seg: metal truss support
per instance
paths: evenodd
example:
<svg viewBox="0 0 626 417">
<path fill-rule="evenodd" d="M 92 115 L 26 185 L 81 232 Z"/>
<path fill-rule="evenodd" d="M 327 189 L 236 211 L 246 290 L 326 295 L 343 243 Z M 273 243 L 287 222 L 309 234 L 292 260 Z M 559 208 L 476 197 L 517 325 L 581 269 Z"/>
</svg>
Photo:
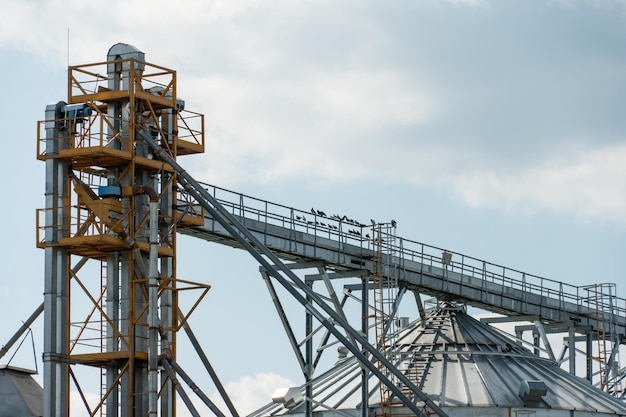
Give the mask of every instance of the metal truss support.
<svg viewBox="0 0 626 417">
<path fill-rule="evenodd" d="M 177 392 L 187 407 L 188 411 L 192 414 L 193 417 L 200 417 L 199 413 L 193 404 L 191 400 L 178 380 L 174 371 L 172 367 L 169 362 L 165 359 L 161 359 L 160 364 L 163 368 L 168 377 L 172 383 Z"/>
<path fill-rule="evenodd" d="M 22 324 L 18 330 L 0 350 L 0 358 L 2 358 L 12 347 L 19 339 L 30 327 L 33 323 L 41 314 L 44 310 L 44 303 L 41 303 L 35 310 L 27 320 Z"/>
<path fill-rule="evenodd" d="M 576 374 L 576 362 L 575 357 L 576 359 L 575 338 L 575 327 L 572 325 L 570 325 L 568 331 L 569 329 L 568 337 L 569 359 L 569 372 L 574 375 Z"/>
<path fill-rule="evenodd" d="M 266 269 L 270 275 L 274 278 L 305 308 L 342 343 L 351 351 L 354 356 L 388 387 L 405 406 L 419 416 L 425 416 L 423 410 L 417 406 L 416 401 L 422 401 L 434 412 L 440 416 L 448 415 L 399 370 L 385 358 L 383 354 L 370 344 L 360 332 L 352 327 L 338 314 L 331 308 L 315 293 L 268 248 L 246 228 L 190 175 L 147 134 L 140 132 L 140 136 L 149 146 L 158 159 L 171 165 L 178 174 L 178 182 L 207 212 L 214 219 L 219 222 L 226 231 Z M 409 398 L 403 391 L 381 372 L 373 361 L 378 361 L 383 366 L 412 392 L 416 402 Z M 336 326 L 342 327 L 362 348 L 351 342 Z M 363 352 L 362 347 L 370 354 L 372 359 Z M 330 316 L 331 322 L 326 316 Z"/>
<path fill-rule="evenodd" d="M 305 417 L 313 417 L 313 388 L 311 382 L 313 378 L 314 369 L 313 364 L 313 340 L 312 336 L 313 328 L 313 316 L 310 311 L 305 310 L 305 332 L 307 335 L 307 339 L 305 345 L 305 374 L 304 372 L 305 380 Z M 306 298 L 308 303 L 313 302 L 311 298 L 307 293 Z M 313 289 L 313 283 L 310 283 L 310 288 Z"/>
<path fill-rule="evenodd" d="M 621 398 L 625 395 L 621 383 L 625 376 L 617 367 L 619 352 L 621 344 L 617 338 L 611 340 L 611 347 L 605 349 L 607 356 L 600 355 L 595 352 L 593 343 L 598 334 L 598 330 L 588 325 L 581 325 L 575 320 L 562 322 L 544 323 L 536 316 L 522 315 L 523 316 L 481 318 L 482 323 L 506 323 L 524 321 L 535 323 L 530 325 L 523 325 L 515 326 L 515 332 L 517 341 L 522 344 L 529 343 L 523 339 L 524 332 L 530 331 L 533 335 L 532 347 L 536 356 L 543 353 L 560 366 L 563 366 L 567 361 L 567 369 L 572 375 L 576 375 L 576 354 L 584 355 L 586 367 L 585 379 L 617 398 Z M 555 356 L 547 335 L 556 333 L 563 334 L 563 346 L 558 356 Z M 576 347 L 576 343 L 584 343 L 586 348 L 580 349 Z M 598 364 L 598 371 L 594 372 L 594 361 Z M 607 343 L 606 338 L 603 343 Z"/>
<path fill-rule="evenodd" d="M 405 293 L 407 289 L 404 286 L 399 289 L 392 303 L 392 307 L 390 312 L 388 316 L 386 317 L 384 325 L 384 333 L 387 335 L 392 327 L 392 322 L 396 317 L 400 304 Z"/>
<path fill-rule="evenodd" d="M 619 353 L 620 344 L 616 341 L 612 341 L 613 346 L 610 353 L 609 357 L 606 361 L 605 367 L 606 371 L 604 375 L 604 380 L 602 386 L 607 387 L 611 379 L 615 380 L 618 371 L 615 360 Z"/>
<path fill-rule="evenodd" d="M 425 310 L 422 302 L 420 293 L 416 290 L 412 290 L 414 297 L 418 310 L 419 316 L 421 320 L 425 320 L 426 316 Z"/>
<path fill-rule="evenodd" d="M 186 334 L 204 366 L 216 387 L 219 393 L 233 417 L 240 417 L 234 405 L 230 399 L 210 362 L 182 312 L 183 311 L 178 311 L 179 316 L 183 322 L 183 328 Z"/>
<path fill-rule="evenodd" d="M 318 365 L 324 351 L 328 346 L 328 342 L 330 338 L 330 332 L 326 329 L 324 334 L 321 339 L 313 361 L 313 369 L 316 369 Z M 340 303 L 342 309 L 349 297 L 345 292 Z M 319 327 L 313 331 L 315 332 L 320 328 Z"/>
<path fill-rule="evenodd" d="M 175 361 L 171 360 L 165 360 L 176 372 L 194 392 L 217 417 L 226 417 L 225 415 L 209 398 L 197 385 L 191 378 Z"/>
<path fill-rule="evenodd" d="M 273 284 L 270 275 L 265 268 L 261 267 L 260 272 L 265 282 L 277 312 L 305 379 L 305 416 L 309 417 L 313 416 L 313 394 L 311 382 L 318 364 L 327 345 L 330 335 L 328 330 L 322 335 L 318 349 L 314 354 L 313 346 L 314 336 L 321 328 L 314 329 L 313 321 L 314 317 L 309 310 L 305 310 L 305 335 L 303 341 L 298 341 Z M 318 269 L 318 274 L 306 275 L 304 280 L 312 292 L 315 281 L 322 280 L 329 295 L 319 295 L 329 299 L 336 312 L 348 322 L 343 309 L 348 298 L 345 294 L 340 301 L 331 281 L 331 276 L 324 267 L 323 263 L 294 263 L 286 265 L 292 270 L 309 268 L 313 267 Z M 312 303 L 312 298 L 307 295 L 307 302 Z M 338 278 L 337 274 L 332 274 L 333 278 Z M 304 353 L 300 350 L 304 344 Z"/>
<path fill-rule="evenodd" d="M 593 382 L 593 334 L 591 330 L 590 330 L 585 334 L 586 338 L 586 348 L 587 356 L 586 360 L 587 364 L 587 381 L 594 383 Z"/>
<path fill-rule="evenodd" d="M 361 333 L 367 337 L 369 330 L 369 291 L 368 287 L 369 281 L 367 276 L 363 275 L 361 278 L 361 289 L 362 293 L 361 308 L 361 315 L 362 319 L 361 324 Z M 368 417 L 369 413 L 368 407 L 369 389 L 369 371 L 365 366 L 361 366 L 361 417 Z"/>
<path fill-rule="evenodd" d="M 556 359 L 551 346 L 550 342 L 547 337 L 547 334 L 545 328 L 543 324 L 540 320 L 536 320 L 535 325 L 538 331 L 545 348 L 546 351 L 549 357 L 552 361 L 556 361 Z"/>
<path fill-rule="evenodd" d="M 348 322 L 343 310 L 342 306 L 340 304 L 336 294 L 335 290 L 330 281 L 330 279 L 325 268 L 319 267 L 318 270 L 321 277 L 325 285 L 328 292 L 333 305 L 335 306 L 335 310 L 346 323 Z M 350 336 L 350 333 L 347 333 L 347 336 L 351 343 L 355 344 L 354 338 Z"/>
</svg>

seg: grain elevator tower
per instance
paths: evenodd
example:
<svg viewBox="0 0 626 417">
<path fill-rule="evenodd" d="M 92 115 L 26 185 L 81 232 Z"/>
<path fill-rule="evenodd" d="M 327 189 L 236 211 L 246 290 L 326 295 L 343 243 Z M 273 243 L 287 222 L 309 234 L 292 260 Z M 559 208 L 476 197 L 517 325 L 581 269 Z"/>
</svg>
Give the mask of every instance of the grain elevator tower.
<svg viewBox="0 0 626 417">
<path fill-rule="evenodd" d="M 210 286 L 179 280 L 176 274 L 176 229 L 202 222 L 203 213 L 176 184 L 176 174 L 171 166 L 155 159 L 145 143 L 147 137 L 156 141 L 171 157 L 204 152 L 203 115 L 184 110 L 184 103 L 177 95 L 176 72 L 145 61 L 144 53 L 131 45 L 119 43 L 110 48 L 105 62 L 68 67 L 68 100 L 48 105 L 45 116 L 38 129 L 38 156 L 46 165 L 45 208 L 38 211 L 37 243 L 45 251 L 44 344 L 44 416 L 67 416 L 74 407 L 85 407 L 90 415 L 117 417 L 175 415 L 175 395 L 168 368 L 160 359 L 176 357 L 176 334 Z M 184 204 L 185 213 L 176 209 Z"/>
</svg>

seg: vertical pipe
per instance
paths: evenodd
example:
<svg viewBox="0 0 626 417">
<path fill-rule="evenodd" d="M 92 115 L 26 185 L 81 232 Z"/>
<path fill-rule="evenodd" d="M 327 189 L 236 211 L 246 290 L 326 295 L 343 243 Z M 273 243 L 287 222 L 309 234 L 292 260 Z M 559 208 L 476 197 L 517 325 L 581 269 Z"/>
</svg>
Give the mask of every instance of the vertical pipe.
<svg viewBox="0 0 626 417">
<path fill-rule="evenodd" d="M 174 294 L 175 286 L 175 258 L 169 257 L 163 257 L 160 261 L 160 282 L 163 287 L 160 297 L 160 320 L 161 352 L 167 351 L 175 360 L 176 333 L 167 329 L 173 329 L 176 321 L 176 311 L 174 305 L 175 299 Z M 176 197 L 171 183 L 172 175 L 166 172 L 161 174 L 161 190 L 159 205 L 159 215 L 166 221 L 159 224 L 160 234 L 169 239 L 175 251 L 176 245 L 176 223 L 173 210 Z M 170 380 L 166 379 L 160 386 L 160 417 L 174 417 L 175 400 Z M 170 138 L 173 130 L 173 110 L 164 110 L 161 117 L 162 129 L 166 134 L 165 139 Z M 159 184 L 155 183 L 153 188 L 158 189 Z M 172 351 L 168 350 L 171 345 Z"/>
<path fill-rule="evenodd" d="M 361 277 L 362 283 L 361 319 L 361 331 L 366 341 L 368 340 L 369 324 L 369 283 L 368 276 L 365 275 Z M 366 367 L 362 364 L 360 364 L 361 371 L 361 417 L 368 417 L 369 413 L 369 383 L 368 385 L 369 377 L 369 373 Z M 364 348 L 362 351 L 364 355 L 368 355 Z"/>
<path fill-rule="evenodd" d="M 119 287 L 119 279 L 120 275 L 119 264 L 119 253 L 115 252 L 107 255 L 106 307 L 107 315 L 113 323 L 107 325 L 106 344 L 106 352 L 117 352 L 120 347 L 118 341 L 117 329 L 119 329 L 119 318 L 120 314 L 119 307 L 120 298 Z M 106 371 L 106 383 L 107 389 L 111 389 L 111 392 L 107 398 L 106 403 L 106 417 L 117 417 L 119 404 L 119 389 L 116 382 L 119 370 L 117 364 L 112 364 L 107 366 Z M 116 387 L 112 387 L 115 383 Z"/>
<path fill-rule="evenodd" d="M 313 369 L 312 362 L 313 364 L 313 341 L 311 336 L 313 331 L 313 315 L 307 310 L 305 310 L 305 326 L 306 330 L 305 332 L 308 338 L 305 345 L 305 383 L 306 381 L 305 390 L 305 417 L 313 417 L 312 403 L 313 393 L 311 381 L 312 381 Z M 309 303 L 313 300 L 307 294 L 307 300 Z M 312 282 L 309 284 L 312 289 L 313 284 Z"/>
<path fill-rule="evenodd" d="M 586 335 L 586 374 L 586 378 L 589 382 L 593 383 L 593 350 L 592 333 L 592 329 L 588 329 Z"/>
<path fill-rule="evenodd" d="M 534 348 L 533 350 L 535 355 L 539 356 L 540 354 L 540 337 L 537 331 L 535 330 L 533 330 L 533 342 Z"/>
<path fill-rule="evenodd" d="M 575 328 L 573 322 L 569 328 L 569 338 L 568 342 L 569 352 L 569 372 L 574 376 L 576 372 L 576 367 L 575 360 L 576 356 L 575 345 Z"/>
<path fill-rule="evenodd" d="M 415 299 L 418 310 L 419 315 L 421 320 L 425 320 L 426 316 L 420 293 L 416 289 L 412 291 Z"/>
<path fill-rule="evenodd" d="M 149 276 L 148 289 L 148 336 L 149 340 L 148 353 L 148 415 L 157 415 L 158 393 L 158 333 L 159 329 L 158 310 L 158 288 L 159 286 L 157 277 L 158 273 L 158 201 L 151 198 L 150 205 L 149 237 L 150 241 L 149 262 L 148 278 Z"/>
<path fill-rule="evenodd" d="M 121 348 L 126 351 L 131 362 L 134 360 L 134 341 L 132 337 L 132 324 L 133 320 L 132 316 L 131 281 L 131 254 L 123 251 L 120 255 L 121 264 L 120 271 L 120 332 L 129 342 L 128 346 L 122 344 Z M 133 398 L 132 391 L 132 366 L 129 365 L 129 371 L 123 374 L 120 381 L 120 389 L 121 417 L 132 417 L 130 412 Z"/>
<path fill-rule="evenodd" d="M 67 358 L 69 353 L 68 327 L 69 317 L 69 256 L 67 250 L 61 247 L 50 246 L 45 248 L 44 260 L 45 264 L 44 305 L 44 347 L 43 351 L 44 373 L 43 377 L 44 389 L 44 417 L 61 417 L 69 415 L 69 370 Z M 63 159 L 51 158 L 46 161 L 45 212 L 45 243 L 52 244 L 68 236 L 69 208 L 68 163 Z M 60 150 L 68 147 L 68 130 L 64 128 L 65 102 L 47 105 L 45 114 L 46 140 L 46 155 L 57 155 Z"/>
</svg>

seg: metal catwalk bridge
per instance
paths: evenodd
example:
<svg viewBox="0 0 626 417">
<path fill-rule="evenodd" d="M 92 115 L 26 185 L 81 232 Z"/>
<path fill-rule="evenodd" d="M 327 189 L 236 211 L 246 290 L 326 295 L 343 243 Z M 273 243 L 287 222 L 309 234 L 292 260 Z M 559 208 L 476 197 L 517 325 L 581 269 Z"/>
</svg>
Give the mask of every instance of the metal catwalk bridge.
<svg viewBox="0 0 626 417">
<path fill-rule="evenodd" d="M 622 342 L 626 333 L 626 300 L 615 295 L 614 288 L 601 284 L 577 286 L 533 275 L 465 255 L 395 236 L 395 226 L 375 238 L 384 241 L 386 274 L 400 285 L 440 299 L 456 301 L 508 316 L 535 318 L 546 322 L 573 323 L 577 327 L 587 326 L 605 337 Z M 371 237 L 376 231 L 370 226 L 344 216 L 330 215 L 318 210 L 303 211 L 248 196 L 207 184 L 202 184 L 209 193 L 265 245 L 281 259 L 300 262 L 323 261 L 327 267 L 341 276 L 341 271 L 373 271 L 375 240 Z M 180 233 L 235 247 L 241 247 L 238 241 L 225 230 L 223 226 L 209 215 L 203 215 L 204 219 L 201 225 L 179 229 Z M 177 208 L 186 213 L 199 211 L 192 204 L 184 203 Z"/>
</svg>

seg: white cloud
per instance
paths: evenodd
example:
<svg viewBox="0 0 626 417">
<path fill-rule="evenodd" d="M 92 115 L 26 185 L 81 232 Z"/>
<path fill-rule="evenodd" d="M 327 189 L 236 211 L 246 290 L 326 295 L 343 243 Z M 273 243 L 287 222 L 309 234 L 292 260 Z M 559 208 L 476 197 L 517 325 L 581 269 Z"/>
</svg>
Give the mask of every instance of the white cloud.
<svg viewBox="0 0 626 417">
<path fill-rule="evenodd" d="M 278 388 L 297 386 L 299 385 L 289 379 L 273 373 L 261 373 L 252 377 L 248 376 L 242 377 L 238 382 L 231 382 L 226 385 L 225 389 L 230 393 L 231 399 L 236 406 L 239 413 L 243 414 L 247 414 L 270 402 L 272 395 Z"/>
<path fill-rule="evenodd" d="M 80 394 L 76 391 L 70 391 L 70 415 L 74 417 L 89 417 L 90 415 L 84 404 L 83 399 Z M 91 408 L 95 407 L 100 401 L 100 396 L 97 394 L 87 392 L 83 395 Z"/>
<path fill-rule="evenodd" d="M 436 105 L 428 93 L 424 93 L 414 80 L 403 74 L 392 70 L 334 71 L 333 73 L 310 71 L 288 80 L 258 80 L 234 77 L 210 77 L 190 81 L 191 102 L 203 103 L 207 130 L 206 170 L 201 176 L 228 183 L 255 180 L 263 182 L 302 175 L 317 177 L 355 179 L 372 173 L 371 165 L 373 155 L 384 165 L 392 162 L 387 159 L 394 153 L 387 141 L 371 138 L 390 126 L 417 126 L 428 122 L 436 114 Z"/>
<path fill-rule="evenodd" d="M 103 2 L 87 2 L 76 0 L 27 0 L 5 0 L 0 7 L 4 22 L 0 27 L 0 45 L 31 53 L 53 66 L 66 64 L 68 49 L 68 29 L 70 46 L 71 64 L 94 62 L 94 51 L 101 51 L 99 56 L 104 58 L 107 48 L 119 41 L 134 44 L 141 49 L 145 47 L 150 49 L 165 48 L 173 52 L 182 49 L 189 53 L 198 48 L 197 38 L 193 37 L 187 42 L 181 42 L 177 36 L 170 36 L 171 32 L 179 33 L 193 27 L 200 29 L 211 23 L 228 20 L 262 7 L 268 7 L 268 3 L 257 0 L 232 1 L 216 0 L 208 1 L 194 0 L 185 2 L 185 7 L 174 7 L 171 3 L 162 0 L 129 2 L 118 0 Z"/>
<path fill-rule="evenodd" d="M 521 170 L 489 171 L 476 170 L 458 177 L 454 180 L 454 190 L 471 207 L 501 209 L 518 212 L 522 211 L 531 212 L 546 209 L 555 213 L 569 213 L 584 219 L 614 221 L 626 225 L 624 214 L 626 209 L 626 146 L 622 144 L 589 150 L 583 154 L 572 155 L 568 158 L 558 157 L 547 163 Z"/>
<path fill-rule="evenodd" d="M 623 9 L 625 5 L 622 0 L 551 0 L 547 3 L 553 3 L 557 5 L 567 6 L 572 7 L 578 6 L 587 5 L 594 7 L 605 8 L 619 8 Z"/>
<path fill-rule="evenodd" d="M 471 6 L 485 6 L 485 0 L 449 0 L 453 5 L 464 6 L 466 5 Z"/>
<path fill-rule="evenodd" d="M 348 127 L 359 130 L 379 129 L 386 126 L 399 124 L 418 125 L 428 121 L 433 110 L 430 101 L 416 89 L 414 81 L 395 71 L 347 71 L 322 74 L 314 79 L 303 89 L 298 94 L 311 102 L 312 110 L 318 118 L 328 121 L 331 127 L 343 131 Z"/>
<path fill-rule="evenodd" d="M 254 376 L 245 376 L 234 382 L 225 383 L 224 389 L 240 415 L 246 415 L 271 402 L 272 394 L 279 388 L 298 386 L 298 384 L 276 373 L 259 373 Z M 75 391 L 70 391 L 70 409 L 72 417 L 89 417 L 88 412 L 79 393 Z M 187 386 L 183 384 L 184 389 L 194 406 L 201 415 L 212 413 L 204 403 Z M 204 391 L 221 411 L 228 415 L 228 409 L 217 391 L 210 393 Z M 177 403 L 177 416 L 187 417 L 192 415 L 180 398 Z M 100 401 L 100 395 L 86 392 L 84 397 L 93 409 Z"/>
<path fill-rule="evenodd" d="M 230 399 L 240 415 L 246 415 L 271 402 L 271 395 L 279 388 L 297 386 L 299 385 L 289 379 L 273 373 L 261 373 L 254 376 L 244 376 L 238 381 L 225 384 L 224 389 L 228 394 Z M 208 395 L 218 408 L 223 412 L 228 415 L 228 410 L 220 395 L 216 391 Z M 192 402 L 202 416 L 204 413 L 200 411 L 208 409 L 196 396 L 191 394 Z M 177 414 L 182 417 L 186 417 L 191 415 L 182 402 L 180 400 Z"/>
<path fill-rule="evenodd" d="M 198 178 L 228 186 L 243 182 L 269 182 L 288 178 L 318 179 L 339 182 L 378 180 L 408 183 L 418 187 L 449 188 L 471 207 L 531 211 L 548 210 L 586 218 L 623 222 L 624 198 L 623 170 L 618 158 L 625 153 L 619 146 L 597 147 L 610 141 L 599 128 L 608 127 L 607 137 L 621 130 L 620 120 L 610 112 L 584 107 L 586 94 L 575 96 L 588 123 L 579 126 L 569 120 L 579 113 L 563 112 L 567 125 L 536 116 L 554 113 L 553 102 L 563 103 L 561 89 L 550 96 L 543 83 L 536 84 L 524 78 L 543 70 L 551 51 L 533 45 L 529 50 L 542 52 L 530 55 L 536 61 L 520 67 L 519 79 L 506 79 L 505 87 L 524 85 L 524 91 L 532 91 L 532 107 L 523 110 L 536 120 L 518 127 L 520 102 L 500 90 L 503 84 L 496 81 L 511 68 L 500 64 L 519 55 L 498 56 L 498 47 L 483 41 L 502 31 L 499 25 L 461 26 L 454 32 L 437 32 L 434 19 L 426 34 L 415 30 L 403 13 L 441 18 L 431 5 L 384 10 L 370 4 L 299 1 L 189 1 L 183 9 L 162 1 L 89 3 L 74 0 L 26 1 L 8 0 L 0 6 L 4 15 L 11 16 L 0 29 L 0 44 L 35 54 L 50 65 L 63 66 L 66 58 L 66 30 L 70 28 L 72 64 L 103 60 L 110 45 L 123 40 L 146 51 L 147 60 L 178 70 L 178 89 L 190 109 L 206 114 L 207 154 L 192 160 L 190 168 Z M 570 129 L 587 128 L 599 138 L 588 154 L 534 166 L 524 160 L 502 157 L 521 143 L 539 142 L 548 135 L 563 143 Z M 483 0 L 448 0 L 447 7 L 490 5 Z M 507 143 L 498 139 L 511 131 L 524 139 Z M 567 92 L 575 85 L 589 85 L 578 78 L 567 79 Z M 92 30 L 95 22 L 107 22 L 107 33 Z M 547 150 L 539 149 L 537 161 L 546 161 Z M 470 67 L 454 68 L 465 56 Z M 505 169 L 495 165 L 501 160 L 511 161 Z M 451 16 L 462 17 L 463 8 L 457 8 Z M 500 12 L 501 5 L 481 18 Z M 602 96 L 612 109 L 619 106 Z M 171 25 L 162 24 L 165 12 Z M 592 117 L 595 111 L 607 119 Z M 499 103 L 490 108 L 480 103 Z M 328 16 L 329 7 L 338 12 Z M 528 150 L 540 148 L 528 143 Z M 610 1 L 590 4 L 617 4 Z M 466 32 L 468 40 L 458 37 Z"/>
</svg>

